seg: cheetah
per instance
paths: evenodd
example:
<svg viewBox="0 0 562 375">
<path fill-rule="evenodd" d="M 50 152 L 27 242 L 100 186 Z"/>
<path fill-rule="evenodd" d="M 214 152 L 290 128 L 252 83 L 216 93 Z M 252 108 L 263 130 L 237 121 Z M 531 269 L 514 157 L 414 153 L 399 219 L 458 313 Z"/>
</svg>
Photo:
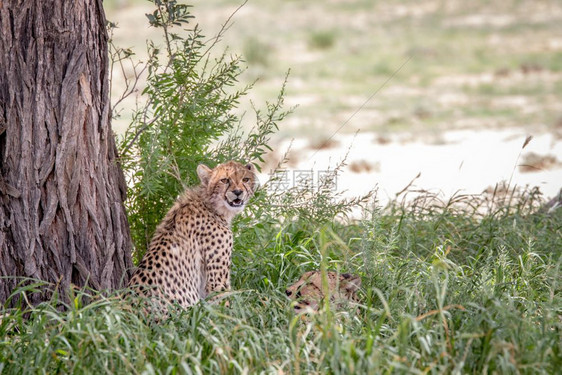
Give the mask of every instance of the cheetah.
<svg viewBox="0 0 562 375">
<path fill-rule="evenodd" d="M 318 310 L 325 295 L 325 288 L 322 281 L 322 276 L 320 271 L 310 271 L 304 273 L 300 279 L 284 291 L 287 296 L 295 301 L 294 310 L 298 313 L 304 311 L 314 311 Z M 359 302 L 356 292 L 361 286 L 361 280 L 358 276 L 346 273 L 341 274 L 331 271 L 327 271 L 327 285 L 329 293 L 329 299 L 331 303 L 335 303 L 338 308 L 343 306 L 348 302 Z"/>
<path fill-rule="evenodd" d="M 185 191 L 177 200 L 157 228 L 146 253 L 128 284 L 133 290 L 142 295 L 159 299 L 158 304 L 166 303 L 177 304 L 184 308 L 190 307 L 211 293 L 230 290 L 230 272 L 233 235 L 229 225 L 235 215 L 241 212 L 254 193 L 257 186 L 257 179 L 254 166 L 250 164 L 244 165 L 233 161 L 229 161 L 212 169 L 200 164 L 196 170 L 201 184 Z"/>
</svg>

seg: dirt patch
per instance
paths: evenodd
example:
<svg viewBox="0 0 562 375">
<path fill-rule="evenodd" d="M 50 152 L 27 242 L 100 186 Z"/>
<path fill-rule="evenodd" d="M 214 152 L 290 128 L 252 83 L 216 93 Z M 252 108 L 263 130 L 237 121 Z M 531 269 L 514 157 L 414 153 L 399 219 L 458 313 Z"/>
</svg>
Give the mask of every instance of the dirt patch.
<svg viewBox="0 0 562 375">
<path fill-rule="evenodd" d="M 310 149 L 315 150 L 322 150 L 331 149 L 336 147 L 339 146 L 339 142 L 336 140 L 332 138 L 321 138 L 323 139 L 313 140 L 310 143 Z"/>
<path fill-rule="evenodd" d="M 380 167 L 379 163 L 372 163 L 368 161 L 361 159 L 363 160 L 358 160 L 354 161 L 349 164 L 349 169 L 354 173 L 368 173 L 372 171 L 379 171 Z"/>
<path fill-rule="evenodd" d="M 562 162 L 561 164 L 554 155 L 540 155 L 533 152 L 529 152 L 523 156 L 523 161 L 519 165 L 519 171 L 523 173 L 533 172 L 544 171 L 556 168 L 562 166 Z"/>
</svg>

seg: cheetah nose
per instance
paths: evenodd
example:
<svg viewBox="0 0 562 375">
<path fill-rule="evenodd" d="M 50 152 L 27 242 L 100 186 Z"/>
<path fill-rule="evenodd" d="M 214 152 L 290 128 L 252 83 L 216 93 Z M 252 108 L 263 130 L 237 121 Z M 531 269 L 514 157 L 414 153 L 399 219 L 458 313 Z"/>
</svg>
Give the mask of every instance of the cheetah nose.
<svg viewBox="0 0 562 375">
<path fill-rule="evenodd" d="M 240 196 L 243 192 L 244 191 L 238 189 L 236 190 L 231 191 L 237 196 Z"/>
</svg>

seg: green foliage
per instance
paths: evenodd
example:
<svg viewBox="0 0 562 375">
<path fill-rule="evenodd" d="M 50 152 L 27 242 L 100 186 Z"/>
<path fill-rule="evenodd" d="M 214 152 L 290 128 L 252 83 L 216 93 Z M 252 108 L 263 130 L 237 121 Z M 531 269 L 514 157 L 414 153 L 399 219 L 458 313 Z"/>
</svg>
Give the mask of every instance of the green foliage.
<svg viewBox="0 0 562 375">
<path fill-rule="evenodd" d="M 235 89 L 237 80 L 242 71 L 240 58 L 228 56 L 226 52 L 215 56 L 213 48 L 222 35 L 222 31 L 210 41 L 206 40 L 197 26 L 180 34 L 175 32 L 173 26 L 187 26 L 192 17 L 188 11 L 188 6 L 172 1 L 157 1 L 155 11 L 147 16 L 151 25 L 162 29 L 165 37 L 165 52 L 160 51 L 153 43 L 149 43 L 148 73 L 146 87 L 143 92 L 147 99 L 146 105 L 135 113 L 133 120 L 120 144 L 121 163 L 129 181 L 129 188 L 127 205 L 132 236 L 136 249 L 135 257 L 138 261 L 145 252 L 155 228 L 178 195 L 188 186 L 197 185 L 196 166 L 201 163 L 213 166 L 231 159 L 247 162 L 258 162 L 269 149 L 267 144 L 272 133 L 277 130 L 277 124 L 287 114 L 282 111 L 284 86 L 276 102 L 266 104 L 265 111 L 255 109 L 256 125 L 249 134 L 245 134 L 240 125 L 241 119 L 235 112 L 241 98 L 249 88 Z"/>
<path fill-rule="evenodd" d="M 178 2 L 174 0 L 156 0 L 152 1 L 156 6 L 156 9 L 150 14 L 146 14 L 150 25 L 154 27 L 161 27 L 167 33 L 167 28 L 173 25 L 178 26 L 182 26 L 189 23 L 190 19 L 194 18 L 189 12 L 190 5 L 182 4 L 178 4 Z"/>
<path fill-rule="evenodd" d="M 170 318 L 156 324 L 133 310 L 127 299 L 84 291 L 76 291 L 63 313 L 59 309 L 61 303 L 55 299 L 33 308 L 4 309 L 0 323 L 0 363 L 2 373 L 235 373 L 447 373 L 520 373 L 553 374 L 562 365 L 561 320 L 562 212 L 536 213 L 527 196 L 471 216 L 467 205 L 480 206 L 483 201 L 480 197 L 459 199 L 449 204 L 438 205 L 433 200 L 411 205 L 396 204 L 384 210 L 370 209 L 368 217 L 353 224 L 327 223 L 318 227 L 297 225 L 293 222 L 275 226 L 263 225 L 253 231 L 245 230 L 235 253 L 232 294 L 229 308 L 201 303 L 185 311 L 172 311 Z M 350 311 L 332 311 L 328 305 L 318 315 L 296 316 L 283 292 L 304 271 L 319 267 L 357 273 L 363 280 L 362 303 Z M 24 293 L 32 293 L 33 286 L 27 286 Z M 261 240 L 263 247 L 254 246 Z"/>
</svg>

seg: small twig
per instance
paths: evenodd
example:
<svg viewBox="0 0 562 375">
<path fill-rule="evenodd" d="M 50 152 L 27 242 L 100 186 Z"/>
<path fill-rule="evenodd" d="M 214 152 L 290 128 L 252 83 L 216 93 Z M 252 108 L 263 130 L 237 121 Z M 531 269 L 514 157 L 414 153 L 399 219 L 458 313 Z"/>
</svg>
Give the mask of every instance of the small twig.
<svg viewBox="0 0 562 375">
<path fill-rule="evenodd" d="M 453 308 L 456 308 L 464 311 L 466 310 L 462 305 L 454 304 L 453 305 L 449 305 L 444 307 L 441 309 L 432 310 L 421 315 L 415 318 L 416 321 L 420 321 L 430 316 L 441 313 L 444 311 L 447 311 Z"/>
<path fill-rule="evenodd" d="M 520 158 L 524 148 L 529 144 L 533 137 L 532 135 L 528 135 L 525 140 L 518 155 L 514 166 L 507 186 L 507 190 L 509 190 L 514 175 L 517 167 L 518 166 L 518 162 Z"/>
<path fill-rule="evenodd" d="M 161 115 L 159 115 L 155 117 L 149 122 L 144 124 L 142 128 L 138 130 L 133 138 L 121 152 L 121 155 L 126 155 L 129 150 L 136 141 L 139 136 L 143 132 L 155 122 L 160 116 Z"/>
<path fill-rule="evenodd" d="M 396 197 L 400 196 L 400 195 L 406 191 L 413 185 L 414 181 L 418 179 L 421 175 L 421 172 L 419 172 L 417 176 L 412 179 L 400 192 L 396 193 Z"/>
</svg>

